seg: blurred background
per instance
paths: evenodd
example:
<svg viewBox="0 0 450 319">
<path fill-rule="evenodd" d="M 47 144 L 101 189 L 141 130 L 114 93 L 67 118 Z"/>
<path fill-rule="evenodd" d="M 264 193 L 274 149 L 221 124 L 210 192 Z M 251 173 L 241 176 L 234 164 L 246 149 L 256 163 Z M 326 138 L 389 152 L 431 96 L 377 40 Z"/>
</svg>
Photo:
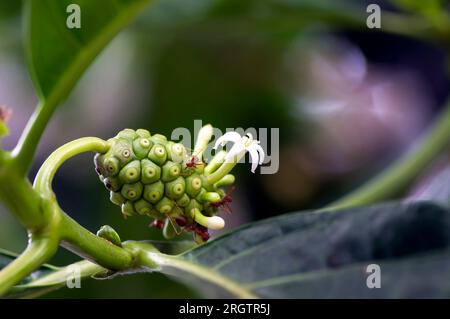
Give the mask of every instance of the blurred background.
<svg viewBox="0 0 450 319">
<path fill-rule="evenodd" d="M 450 86 L 447 70 L 448 61 L 442 48 L 429 42 L 369 29 L 336 23 L 337 17 L 355 12 L 365 18 L 367 5 L 374 1 L 286 0 L 161 0 L 117 37 L 98 58 L 79 83 L 67 102 L 55 115 L 41 142 L 31 177 L 50 153 L 65 142 L 84 136 L 112 137 L 123 128 L 148 128 L 151 132 L 169 135 L 177 126 L 194 130 L 194 120 L 199 119 L 221 129 L 241 127 L 280 128 L 279 172 L 269 175 L 250 174 L 249 165 L 242 164 L 235 172 L 238 177 L 233 197 L 232 214 L 226 215 L 227 231 L 245 223 L 284 213 L 321 207 L 348 192 L 384 168 L 413 145 L 433 122 L 446 101 Z M 160 232 L 148 227 L 146 217 L 135 217 L 124 221 L 117 206 L 113 205 L 93 168 L 92 153 L 68 161 L 57 174 L 54 187 L 62 207 L 81 224 L 94 232 L 106 223 L 114 227 L 124 240 L 162 239 Z M 11 133 L 2 143 L 7 150 L 14 146 L 37 101 L 28 73 L 22 40 L 21 1 L 0 1 L 0 103 L 13 109 L 13 116 L 9 124 Z M 140 274 L 107 281 L 84 281 L 81 289 L 63 289 L 46 296 L 54 298 L 76 297 L 87 298 L 175 298 L 196 297 L 195 292 L 159 274 Z M 26 246 L 26 232 L 0 205 L 0 247 L 18 252 Z M 411 15 L 420 14 L 407 4 L 421 1 L 377 1 L 384 12 L 400 12 L 412 8 Z M 63 265 L 80 259 L 61 249 L 51 263 Z M 449 162 L 449 156 L 445 156 L 432 167 L 430 174 L 445 168 Z"/>
</svg>

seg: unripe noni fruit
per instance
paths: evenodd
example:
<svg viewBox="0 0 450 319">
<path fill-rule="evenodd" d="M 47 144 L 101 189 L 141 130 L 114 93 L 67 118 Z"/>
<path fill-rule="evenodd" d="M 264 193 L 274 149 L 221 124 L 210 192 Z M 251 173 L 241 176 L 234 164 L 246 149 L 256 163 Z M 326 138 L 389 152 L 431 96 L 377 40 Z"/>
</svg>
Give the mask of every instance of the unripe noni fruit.
<svg viewBox="0 0 450 319">
<path fill-rule="evenodd" d="M 195 169 L 190 168 L 185 165 L 192 157 L 182 144 L 170 141 L 164 136 L 159 134 L 151 135 L 149 131 L 142 129 L 135 130 L 125 129 L 109 140 L 110 148 L 107 153 L 95 155 L 94 161 L 96 171 L 105 186 L 110 192 L 110 200 L 116 205 L 120 206 L 123 216 L 144 215 L 154 219 L 153 224 L 164 225 L 164 236 L 172 237 L 181 231 L 192 231 L 196 242 L 206 242 L 209 237 L 207 226 L 209 219 L 217 214 L 220 201 L 226 196 L 221 186 L 228 185 L 235 181 L 229 177 L 226 181 L 210 185 L 203 174 L 203 168 Z"/>
</svg>

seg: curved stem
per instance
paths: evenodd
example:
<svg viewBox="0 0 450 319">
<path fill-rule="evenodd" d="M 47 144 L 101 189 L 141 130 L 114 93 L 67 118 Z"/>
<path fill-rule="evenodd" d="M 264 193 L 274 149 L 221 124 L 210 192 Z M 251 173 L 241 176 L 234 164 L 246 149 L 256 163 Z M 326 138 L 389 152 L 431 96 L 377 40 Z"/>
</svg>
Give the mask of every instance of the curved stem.
<svg viewBox="0 0 450 319">
<path fill-rule="evenodd" d="M 209 175 L 206 176 L 208 183 L 213 184 L 217 182 L 230 172 L 236 165 L 239 160 L 240 159 L 238 159 L 233 162 L 226 162 L 222 163 L 220 167 Z"/>
<path fill-rule="evenodd" d="M 115 270 L 129 268 L 133 263 L 133 256 L 127 251 L 119 247 L 112 244 L 106 240 L 95 235 L 81 226 L 58 207 L 58 211 L 61 219 L 60 229 L 61 245 L 65 248 L 104 267 Z M 98 138 L 92 137 L 85 137 L 70 142 L 62 146 L 52 153 L 46 160 L 37 174 L 34 184 L 35 190 L 43 196 L 47 198 L 51 198 L 56 201 L 52 188 L 53 177 L 60 166 L 67 160 L 76 155 L 86 152 L 93 152 L 104 153 L 108 151 L 110 147 L 108 142 Z"/>
<path fill-rule="evenodd" d="M 398 194 L 402 191 L 416 178 L 419 173 L 431 163 L 433 159 L 450 145 L 450 101 L 443 113 L 439 118 L 434 126 L 427 135 L 423 143 L 417 148 L 400 159 L 380 175 L 369 182 L 343 198 L 333 203 L 326 208 L 332 210 L 356 206 L 364 205 L 389 198 Z"/>
<path fill-rule="evenodd" d="M 4 294 L 13 286 L 19 282 L 33 271 L 44 263 L 50 258 L 51 258 L 56 251 L 57 245 L 56 241 L 51 239 L 41 239 L 32 239 L 24 252 L 0 272 L 0 296 Z"/>
<path fill-rule="evenodd" d="M 41 194 L 45 196 L 49 196 L 53 194 L 51 186 L 54 175 L 60 166 L 67 160 L 72 157 L 81 153 L 92 151 L 93 152 L 104 153 L 108 151 L 109 147 L 109 143 L 101 139 L 93 137 L 85 137 L 70 142 L 62 146 L 52 153 L 43 164 L 36 176 L 33 187 Z"/>
</svg>

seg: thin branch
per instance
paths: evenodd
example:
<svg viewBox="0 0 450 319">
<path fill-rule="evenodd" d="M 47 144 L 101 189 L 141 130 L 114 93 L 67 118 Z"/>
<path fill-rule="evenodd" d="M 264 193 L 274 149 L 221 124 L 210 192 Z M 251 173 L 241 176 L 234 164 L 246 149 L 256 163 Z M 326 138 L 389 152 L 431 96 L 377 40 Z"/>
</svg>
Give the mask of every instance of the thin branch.
<svg viewBox="0 0 450 319">
<path fill-rule="evenodd" d="M 23 279 L 53 256 L 57 248 L 57 240 L 46 238 L 48 239 L 36 239 L 31 241 L 23 253 L 0 272 L 0 297 L 4 294 L 12 287 Z"/>
</svg>

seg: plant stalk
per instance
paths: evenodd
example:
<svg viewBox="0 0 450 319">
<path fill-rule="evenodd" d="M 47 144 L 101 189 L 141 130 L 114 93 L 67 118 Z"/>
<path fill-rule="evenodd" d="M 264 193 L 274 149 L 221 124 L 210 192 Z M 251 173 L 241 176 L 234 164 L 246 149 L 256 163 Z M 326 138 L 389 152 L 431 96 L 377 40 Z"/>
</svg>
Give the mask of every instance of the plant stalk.
<svg viewBox="0 0 450 319">
<path fill-rule="evenodd" d="M 53 256 L 57 248 L 57 243 L 54 239 L 41 238 L 36 239 L 31 239 L 29 244 L 24 252 L 0 272 L 0 296 L 4 295 L 9 289 L 18 283 Z"/>
</svg>

